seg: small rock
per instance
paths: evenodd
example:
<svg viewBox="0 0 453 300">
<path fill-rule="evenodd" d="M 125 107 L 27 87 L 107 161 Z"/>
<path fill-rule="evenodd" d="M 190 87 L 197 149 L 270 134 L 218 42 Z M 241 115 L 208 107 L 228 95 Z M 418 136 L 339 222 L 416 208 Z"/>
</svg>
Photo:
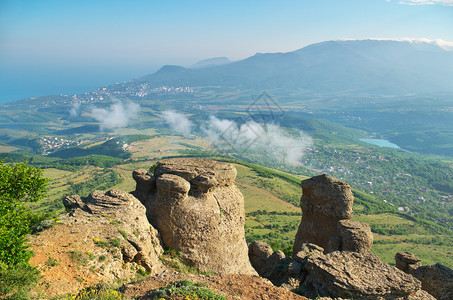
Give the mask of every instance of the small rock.
<svg viewBox="0 0 453 300">
<path fill-rule="evenodd" d="M 63 204 L 65 207 L 67 211 L 69 211 L 77 208 L 81 208 L 85 205 L 84 204 L 79 195 L 69 195 L 71 196 L 66 196 L 63 200 Z"/>
<path fill-rule="evenodd" d="M 294 261 L 292 261 L 288 266 L 288 271 L 287 271 L 289 275 L 296 275 L 300 273 L 302 269 L 302 264 L 298 262 Z"/>
<path fill-rule="evenodd" d="M 250 244 L 248 248 L 249 250 L 249 258 L 252 265 L 257 272 L 262 276 L 268 267 L 267 268 L 268 262 L 268 261 L 273 252 L 271 246 L 266 243 L 259 241 L 255 241 Z"/>
<path fill-rule="evenodd" d="M 411 274 L 416 268 L 420 267 L 420 259 L 411 253 L 407 252 L 397 252 L 395 256 L 396 267 L 401 270 L 409 274 Z"/>
<path fill-rule="evenodd" d="M 305 243 L 301 244 L 300 249 L 297 253 L 293 253 L 293 259 L 298 262 L 302 264 L 304 264 L 308 258 L 313 256 L 316 255 L 322 254 L 325 250 L 323 248 L 317 245 L 310 243 Z"/>
</svg>

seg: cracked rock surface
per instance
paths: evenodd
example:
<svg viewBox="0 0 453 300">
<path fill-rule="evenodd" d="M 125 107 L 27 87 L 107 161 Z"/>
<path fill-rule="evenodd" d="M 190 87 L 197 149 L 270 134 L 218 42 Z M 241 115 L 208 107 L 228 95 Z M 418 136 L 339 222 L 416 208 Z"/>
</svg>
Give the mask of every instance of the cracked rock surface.
<svg viewBox="0 0 453 300">
<path fill-rule="evenodd" d="M 336 251 L 327 254 L 308 258 L 305 264 L 305 268 L 309 273 L 307 280 L 314 289 L 315 294 L 326 295 L 333 297 L 339 297 L 357 299 L 427 299 L 436 299 L 421 289 L 421 282 L 412 276 L 394 267 L 384 263 L 376 256 L 372 254 L 344 251 Z"/>
</svg>

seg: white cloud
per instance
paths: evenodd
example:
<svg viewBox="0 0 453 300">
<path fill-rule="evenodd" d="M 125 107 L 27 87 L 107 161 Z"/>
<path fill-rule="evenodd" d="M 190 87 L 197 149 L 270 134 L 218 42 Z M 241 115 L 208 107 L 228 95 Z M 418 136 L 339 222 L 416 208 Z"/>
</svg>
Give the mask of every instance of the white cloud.
<svg viewBox="0 0 453 300">
<path fill-rule="evenodd" d="M 400 3 L 398 4 L 417 5 L 438 5 L 449 6 L 453 6 L 453 0 L 403 0 L 398 2 Z M 385 1 L 389 2 L 388 0 Z"/>
<path fill-rule="evenodd" d="M 167 110 L 162 113 L 162 116 L 167 124 L 175 131 L 182 134 L 186 137 L 190 135 L 192 126 L 193 126 L 192 122 L 186 117 L 181 113 L 176 112 L 171 110 Z"/>
<path fill-rule="evenodd" d="M 73 103 L 70 110 L 70 116 L 72 117 L 76 117 L 80 114 L 81 104 L 80 102 L 73 102 Z"/>
<path fill-rule="evenodd" d="M 131 102 L 124 104 L 120 101 L 115 101 L 111 106 L 107 108 L 103 108 L 93 107 L 90 112 L 93 118 L 100 122 L 101 130 L 105 128 L 112 129 L 116 129 L 126 127 L 132 119 L 137 118 L 140 111 L 140 105 Z"/>
<path fill-rule="evenodd" d="M 241 120 L 237 122 L 229 120 L 221 119 L 211 116 L 207 125 L 203 130 L 214 147 L 221 148 L 230 149 L 241 152 L 259 153 L 269 159 L 275 160 L 292 165 L 298 164 L 303 156 L 307 147 L 311 146 L 313 142 L 312 138 L 303 132 L 295 129 L 291 133 L 279 126 L 274 124 L 260 124 L 253 121 L 247 121 Z"/>
</svg>

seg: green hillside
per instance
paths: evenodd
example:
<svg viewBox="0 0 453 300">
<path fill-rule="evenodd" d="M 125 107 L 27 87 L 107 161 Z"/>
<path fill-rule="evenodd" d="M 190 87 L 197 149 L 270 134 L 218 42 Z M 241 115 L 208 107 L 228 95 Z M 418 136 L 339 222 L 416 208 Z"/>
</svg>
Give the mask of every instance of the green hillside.
<svg viewBox="0 0 453 300">
<path fill-rule="evenodd" d="M 238 170 L 236 184 L 244 195 L 246 216 L 246 241 L 262 240 L 269 243 L 276 249 L 290 250 L 302 215 L 299 205 L 302 192 L 300 182 L 308 176 L 295 175 L 282 171 L 235 159 L 218 157 L 221 160 L 233 162 Z M 354 190 L 355 199 L 354 208 L 355 213 L 354 220 L 370 223 L 374 236 L 373 252 L 390 264 L 394 264 L 394 254 L 399 251 L 407 251 L 412 252 L 421 258 L 423 264 L 431 264 L 437 262 L 452 267 L 453 249 L 453 236 L 452 232 L 436 224 L 401 213 L 393 207 L 364 193 Z M 99 160 L 104 162 L 105 157 L 91 157 L 97 166 L 84 161 L 76 168 L 71 169 L 64 165 L 55 164 L 45 168 L 45 176 L 50 177 L 49 190 L 46 200 L 31 206 L 38 211 L 56 214 L 63 212 L 61 200 L 67 194 L 78 194 L 86 196 L 94 189 L 106 190 L 114 187 L 131 192 L 136 187 L 131 175 L 132 171 L 139 168 L 148 168 L 154 164 L 157 159 L 170 156 L 178 156 L 177 151 L 171 155 L 171 144 L 166 153 L 158 152 L 154 159 L 141 159 L 137 161 L 118 161 L 113 165 L 100 166 Z M 162 138 L 150 138 L 136 143 L 157 144 L 164 148 Z M 190 150 L 197 143 L 181 140 L 179 152 L 184 149 Z M 30 158 L 31 163 L 42 164 L 44 160 L 61 161 L 49 158 L 35 161 Z M 132 152 L 132 157 L 140 157 L 140 152 Z"/>
</svg>

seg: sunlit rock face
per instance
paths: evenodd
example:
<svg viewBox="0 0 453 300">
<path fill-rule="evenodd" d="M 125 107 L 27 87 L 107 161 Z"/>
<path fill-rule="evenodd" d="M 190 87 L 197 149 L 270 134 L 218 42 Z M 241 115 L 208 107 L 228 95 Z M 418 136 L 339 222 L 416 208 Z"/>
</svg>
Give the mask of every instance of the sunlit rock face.
<svg viewBox="0 0 453 300">
<path fill-rule="evenodd" d="M 188 158 L 176 158 L 159 162 L 152 175 L 143 170 L 134 171 L 133 176 L 137 183 L 135 194 L 147 208 L 147 214 L 150 221 L 159 231 L 165 246 L 180 251 L 185 262 L 201 270 L 227 273 L 256 274 L 249 261 L 244 229 L 245 217 L 243 196 L 239 190 L 234 184 L 237 172 L 233 165 L 209 160 Z"/>
</svg>

